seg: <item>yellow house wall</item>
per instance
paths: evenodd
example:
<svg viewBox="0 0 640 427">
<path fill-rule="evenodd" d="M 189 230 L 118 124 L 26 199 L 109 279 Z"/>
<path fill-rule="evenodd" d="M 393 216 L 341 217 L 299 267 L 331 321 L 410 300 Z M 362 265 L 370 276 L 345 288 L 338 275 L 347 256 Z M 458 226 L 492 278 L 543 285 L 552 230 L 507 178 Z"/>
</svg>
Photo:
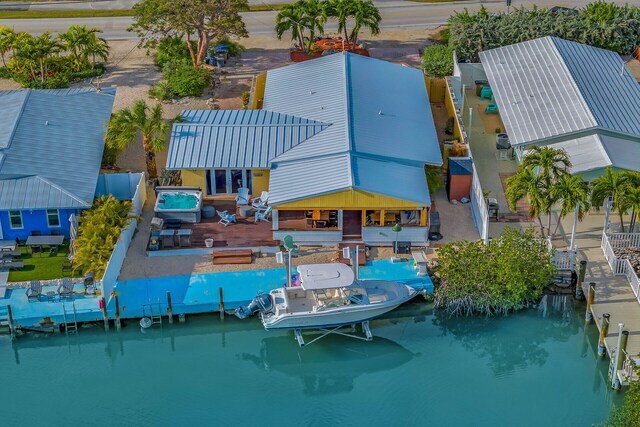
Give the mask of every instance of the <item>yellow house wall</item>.
<svg viewBox="0 0 640 427">
<path fill-rule="evenodd" d="M 269 184 L 269 180 L 270 170 L 252 170 L 252 188 L 253 186 L 252 193 L 254 195 L 260 195 L 262 191 L 268 191 Z"/>
<path fill-rule="evenodd" d="M 206 188 L 206 176 L 204 170 L 181 170 L 182 184 L 184 186 L 189 186 L 200 187 L 204 191 Z"/>
<path fill-rule="evenodd" d="M 267 75 L 265 71 L 265 73 L 259 74 L 256 78 L 253 96 L 253 101 L 250 109 L 262 109 L 263 102 L 266 85 L 266 79 Z"/>
<path fill-rule="evenodd" d="M 445 95 L 447 88 L 445 79 L 438 79 L 429 77 L 425 75 L 425 82 L 430 102 L 435 103 L 440 103 L 445 102 Z"/>
<path fill-rule="evenodd" d="M 296 201 L 282 204 L 274 205 L 274 209 L 347 209 L 416 209 L 420 209 L 424 207 L 417 203 L 398 199 L 377 194 L 356 190 L 350 189 L 343 191 Z"/>
</svg>

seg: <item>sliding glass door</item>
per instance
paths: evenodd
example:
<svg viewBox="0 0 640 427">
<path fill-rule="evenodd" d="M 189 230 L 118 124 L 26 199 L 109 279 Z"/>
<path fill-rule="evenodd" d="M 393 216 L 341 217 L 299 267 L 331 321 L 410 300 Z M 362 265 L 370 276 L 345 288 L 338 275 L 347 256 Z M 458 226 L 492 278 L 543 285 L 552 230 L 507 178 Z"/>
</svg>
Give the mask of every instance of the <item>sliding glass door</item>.
<svg viewBox="0 0 640 427">
<path fill-rule="evenodd" d="M 251 170 L 243 169 L 213 169 L 206 172 L 207 184 L 207 195 L 227 195 L 236 194 L 239 188 L 248 188 L 251 193 Z"/>
</svg>

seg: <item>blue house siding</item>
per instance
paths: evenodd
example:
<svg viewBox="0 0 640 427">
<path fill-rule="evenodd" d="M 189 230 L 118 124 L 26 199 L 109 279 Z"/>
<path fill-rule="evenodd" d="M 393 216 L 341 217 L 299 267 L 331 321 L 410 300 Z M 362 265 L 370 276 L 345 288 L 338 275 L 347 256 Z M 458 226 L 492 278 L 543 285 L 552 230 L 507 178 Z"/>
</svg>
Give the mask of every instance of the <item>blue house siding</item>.
<svg viewBox="0 0 640 427">
<path fill-rule="evenodd" d="M 24 240 L 33 233 L 31 231 L 39 231 L 44 235 L 50 235 L 53 230 L 58 230 L 60 234 L 69 237 L 69 232 L 70 226 L 69 219 L 70 215 L 74 213 L 79 214 L 80 210 L 70 209 L 59 209 L 60 227 L 48 227 L 47 220 L 46 210 L 22 210 L 22 215 L 23 229 L 12 229 L 10 226 L 9 215 L 9 211 L 0 211 L 0 226 L 2 229 L 2 238 L 8 240 L 12 240 L 16 238 Z"/>
</svg>

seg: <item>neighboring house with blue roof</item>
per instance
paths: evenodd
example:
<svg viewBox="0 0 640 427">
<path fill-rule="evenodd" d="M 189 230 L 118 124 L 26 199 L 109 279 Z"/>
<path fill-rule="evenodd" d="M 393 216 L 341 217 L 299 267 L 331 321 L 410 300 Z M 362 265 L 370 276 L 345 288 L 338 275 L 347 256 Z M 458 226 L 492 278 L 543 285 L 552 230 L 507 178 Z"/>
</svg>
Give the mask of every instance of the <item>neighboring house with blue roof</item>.
<svg viewBox="0 0 640 427">
<path fill-rule="evenodd" d="M 114 89 L 106 89 L 98 93 L 93 89 L 63 89 L 59 90 L 28 90 L 0 91 L 0 239 L 25 239 L 35 231 L 44 235 L 54 233 L 69 236 L 69 217 L 92 206 L 103 153 L 106 124 L 111 114 L 115 93 Z"/>
<path fill-rule="evenodd" d="M 232 195 L 241 187 L 247 187 L 254 196 L 267 189 L 273 212 L 274 240 L 291 233 L 298 242 L 333 242 L 345 240 L 362 240 L 367 243 L 385 243 L 397 237 L 390 229 L 396 222 L 405 226 L 398 239 L 422 243 L 427 239 L 428 212 L 431 202 L 424 171 L 425 164 L 441 166 L 442 160 L 423 74 L 420 70 L 349 53 L 340 53 L 271 70 L 258 78 L 253 97 L 263 109 L 238 111 L 184 111 L 185 122 L 174 124 L 166 168 L 182 170 L 183 184 L 200 186 L 208 197 Z"/>
<path fill-rule="evenodd" d="M 606 167 L 640 171 L 640 86 L 618 54 L 610 51 L 553 37 L 545 37 L 482 52 L 480 57 L 508 136 L 518 159 L 522 158 L 527 148 L 533 145 L 547 145 L 567 151 L 572 164 L 572 172 L 590 180 L 602 174 Z"/>
</svg>

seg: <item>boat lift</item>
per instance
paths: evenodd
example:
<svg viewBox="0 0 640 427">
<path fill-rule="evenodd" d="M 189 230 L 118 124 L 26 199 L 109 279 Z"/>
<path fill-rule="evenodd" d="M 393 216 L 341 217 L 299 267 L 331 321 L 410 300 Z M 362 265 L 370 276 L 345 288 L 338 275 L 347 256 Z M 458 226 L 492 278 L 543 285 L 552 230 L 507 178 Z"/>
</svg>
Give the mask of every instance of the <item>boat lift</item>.
<svg viewBox="0 0 640 427">
<path fill-rule="evenodd" d="M 334 334 L 356 339 L 367 341 L 372 341 L 373 337 L 368 320 L 361 323 L 363 332 L 365 335 L 364 337 L 354 334 L 356 325 L 352 323 L 350 334 L 339 330 L 350 325 L 342 325 L 332 328 L 328 328 L 308 329 L 309 332 L 318 331 L 321 335 L 306 343 L 302 333 L 303 329 L 294 329 L 294 336 L 298 344 L 301 348 L 309 345 L 329 335 Z"/>
</svg>

